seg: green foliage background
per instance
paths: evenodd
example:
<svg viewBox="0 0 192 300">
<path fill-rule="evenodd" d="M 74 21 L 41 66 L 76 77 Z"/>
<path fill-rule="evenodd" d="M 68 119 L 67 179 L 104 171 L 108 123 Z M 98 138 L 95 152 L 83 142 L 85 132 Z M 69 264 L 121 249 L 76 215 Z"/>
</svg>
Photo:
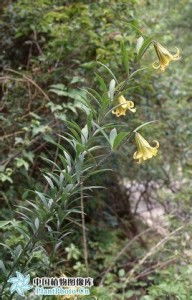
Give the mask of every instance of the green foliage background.
<svg viewBox="0 0 192 300">
<path fill-rule="evenodd" d="M 84 113 L 86 92 L 85 87 L 95 89 L 103 95 L 105 87 L 103 79 L 108 89 L 112 76 L 98 61 L 110 68 L 120 82 L 124 80 L 137 69 L 142 68 L 129 83 L 125 96 L 134 101 L 137 108 L 137 114 L 127 114 L 120 123 L 127 130 L 132 130 L 143 123 L 154 120 L 159 121 L 142 128 L 142 134 L 150 141 L 156 138 L 160 143 L 160 151 L 158 156 L 142 165 L 135 165 L 132 156 L 135 149 L 133 138 L 129 143 L 125 143 L 103 163 L 102 168 L 110 168 L 114 172 L 93 174 L 83 170 L 87 186 L 103 186 L 107 189 L 93 189 L 86 194 L 85 206 L 89 261 L 89 274 L 95 278 L 96 285 L 92 290 L 92 295 L 102 300 L 115 299 L 191 299 L 191 231 L 190 226 L 191 204 L 191 129 L 192 125 L 191 110 L 191 8 L 192 2 L 188 0 L 175 1 L 129 0 L 70 1 L 58 0 L 18 0 L 0 5 L 0 30 L 1 104 L 0 109 L 1 135 L 0 190 L 1 200 L 1 243 L 0 262 L 2 287 L 9 275 L 16 270 L 36 276 L 59 276 L 64 273 L 68 276 L 86 276 L 87 272 L 84 260 L 81 222 L 79 201 L 70 192 L 70 184 L 78 182 L 78 159 L 75 155 L 75 151 L 82 152 L 81 145 L 72 150 L 60 136 L 69 132 L 69 122 L 74 121 L 79 126 L 78 133 L 89 122 Z M 142 238 L 135 241 L 119 259 L 113 263 L 117 255 L 128 242 L 146 227 L 131 211 L 131 201 L 128 197 L 122 182 L 126 177 L 128 181 L 149 184 L 155 182 L 160 186 L 155 192 L 155 200 L 165 207 L 170 232 L 183 225 L 182 233 L 172 239 L 136 270 L 136 275 L 144 273 L 138 280 L 126 282 L 129 272 L 161 238 L 156 232 L 148 233 Z M 151 45 L 140 61 L 136 60 L 135 47 L 137 39 L 141 35 L 158 40 L 169 49 L 180 47 L 182 58 L 179 62 L 172 63 L 164 73 L 153 71 L 151 64 L 156 60 L 156 55 Z M 72 176 L 51 189 L 50 184 L 42 175 L 48 172 L 55 185 L 57 172 L 63 162 L 58 158 L 62 145 L 71 154 L 71 164 L 76 170 Z M 89 146 L 108 146 L 100 135 L 97 140 L 91 141 Z M 1 299 L 10 299 L 9 287 L 6 285 Z M 62 195 L 62 201 L 49 211 L 50 199 L 56 202 Z M 106 122 L 119 124 L 110 113 Z M 158 263 L 166 266 L 151 270 Z M 104 153 L 98 149 L 96 160 Z M 87 161 L 87 168 L 93 162 Z M 148 267 L 151 272 L 144 274 Z M 78 187 L 74 192 L 80 194 Z M 90 131 L 94 128 L 88 126 Z"/>
</svg>

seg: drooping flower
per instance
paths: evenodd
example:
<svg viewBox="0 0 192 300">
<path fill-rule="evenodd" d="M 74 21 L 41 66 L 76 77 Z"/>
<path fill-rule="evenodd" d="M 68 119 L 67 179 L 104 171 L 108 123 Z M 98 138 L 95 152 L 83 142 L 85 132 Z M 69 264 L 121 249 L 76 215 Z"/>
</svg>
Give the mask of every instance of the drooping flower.
<svg viewBox="0 0 192 300">
<path fill-rule="evenodd" d="M 133 113 L 136 112 L 136 108 L 134 108 L 134 103 L 133 101 L 129 101 L 125 99 L 126 98 L 122 95 L 120 96 L 119 96 L 117 100 L 118 100 L 119 106 L 115 108 L 112 112 L 114 114 L 118 117 L 123 115 L 123 117 L 126 113 L 128 109 L 129 110 L 133 112 Z"/>
<path fill-rule="evenodd" d="M 134 154 L 133 157 L 135 160 L 138 160 L 138 163 L 141 163 L 146 160 L 152 158 L 152 157 L 157 155 L 158 150 L 159 146 L 159 142 L 155 140 L 153 141 L 156 145 L 154 147 L 150 146 L 150 145 L 140 134 L 136 132 L 135 135 L 135 141 L 137 146 L 137 150 Z"/>
<path fill-rule="evenodd" d="M 165 71 L 165 70 L 168 66 L 171 61 L 175 61 L 180 59 L 180 51 L 177 47 L 176 49 L 176 53 L 174 54 L 172 54 L 165 48 L 159 43 L 158 42 L 154 42 L 154 47 L 158 57 L 159 61 L 155 61 L 152 65 L 154 69 L 160 69 L 161 71 Z"/>
</svg>

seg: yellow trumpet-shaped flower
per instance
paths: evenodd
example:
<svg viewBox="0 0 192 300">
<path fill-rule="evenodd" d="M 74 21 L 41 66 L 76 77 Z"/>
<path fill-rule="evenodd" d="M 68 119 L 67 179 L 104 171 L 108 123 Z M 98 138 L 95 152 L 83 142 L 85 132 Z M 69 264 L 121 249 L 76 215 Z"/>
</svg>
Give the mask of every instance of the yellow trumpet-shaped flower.
<svg viewBox="0 0 192 300">
<path fill-rule="evenodd" d="M 154 46 L 155 50 L 157 54 L 159 61 L 155 61 L 152 65 L 154 69 L 161 69 L 159 70 L 164 71 L 171 61 L 175 61 L 180 59 L 180 51 L 177 47 L 176 49 L 176 53 L 175 54 L 171 54 L 167 49 L 163 47 L 160 43 L 156 42 L 155 41 Z"/>
<path fill-rule="evenodd" d="M 136 108 L 134 108 L 134 103 L 135 102 L 126 100 L 124 96 L 122 95 L 118 97 L 118 103 L 120 104 L 122 105 L 120 105 L 111 112 L 116 115 L 118 117 L 126 114 L 127 110 L 129 110 L 133 112 L 136 112 Z"/>
<path fill-rule="evenodd" d="M 154 143 L 156 144 L 154 147 L 150 146 L 150 144 L 138 133 L 135 134 L 135 139 L 137 147 L 137 151 L 134 153 L 133 158 L 139 161 L 137 162 L 140 163 L 141 163 L 146 160 L 152 158 L 152 157 L 157 155 L 158 150 L 157 150 L 159 147 L 159 142 L 155 140 Z"/>
</svg>

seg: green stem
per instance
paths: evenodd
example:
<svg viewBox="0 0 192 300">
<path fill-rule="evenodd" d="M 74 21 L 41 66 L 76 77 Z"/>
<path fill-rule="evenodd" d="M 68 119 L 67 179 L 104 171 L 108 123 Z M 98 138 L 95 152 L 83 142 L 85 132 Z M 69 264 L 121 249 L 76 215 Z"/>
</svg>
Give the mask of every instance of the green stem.
<svg viewBox="0 0 192 300">
<path fill-rule="evenodd" d="M 88 256 L 87 239 L 85 225 L 85 220 L 84 205 L 83 188 L 83 182 L 81 182 L 80 189 L 80 194 L 81 206 L 81 210 L 82 226 L 83 240 L 84 256 L 85 263 L 87 274 L 87 275 L 89 274 L 88 257 Z"/>
</svg>

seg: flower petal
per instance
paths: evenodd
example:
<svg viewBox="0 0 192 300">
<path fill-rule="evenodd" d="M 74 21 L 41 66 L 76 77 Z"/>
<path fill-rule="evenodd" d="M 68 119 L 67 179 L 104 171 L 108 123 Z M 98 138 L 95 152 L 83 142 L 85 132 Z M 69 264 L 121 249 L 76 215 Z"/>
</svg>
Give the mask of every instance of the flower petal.
<svg viewBox="0 0 192 300">
<path fill-rule="evenodd" d="M 153 68 L 155 69 L 159 69 L 160 67 L 160 65 L 158 61 L 155 61 L 152 65 Z"/>
</svg>

